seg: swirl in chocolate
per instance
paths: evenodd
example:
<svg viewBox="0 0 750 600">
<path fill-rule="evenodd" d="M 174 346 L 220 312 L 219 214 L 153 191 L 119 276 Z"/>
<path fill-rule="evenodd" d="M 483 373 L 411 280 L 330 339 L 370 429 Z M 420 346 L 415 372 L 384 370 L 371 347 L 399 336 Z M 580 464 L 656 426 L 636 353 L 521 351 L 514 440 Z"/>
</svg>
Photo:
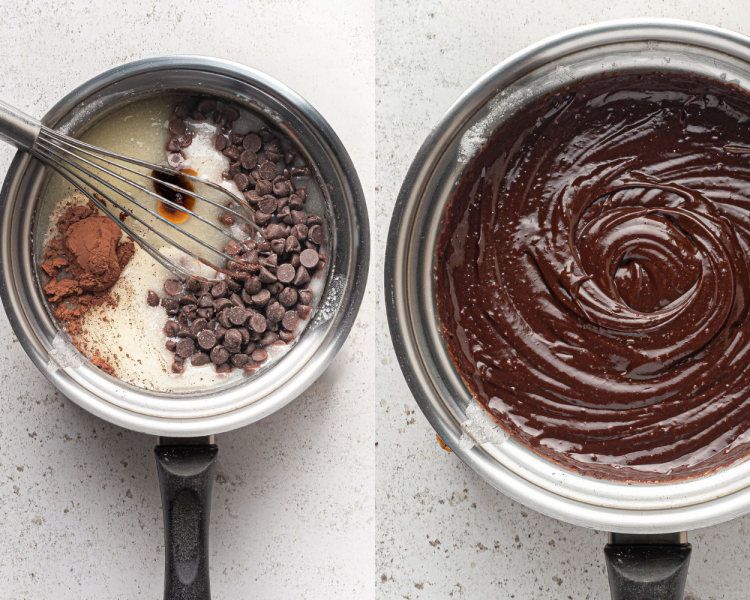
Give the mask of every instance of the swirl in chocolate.
<svg viewBox="0 0 750 600">
<path fill-rule="evenodd" d="M 612 76 L 586 81 L 550 95 L 514 119 L 495 135 L 470 166 L 445 212 L 438 252 L 438 304 L 443 333 L 454 363 L 477 400 L 516 439 L 563 466 L 588 475 L 610 479 L 649 482 L 693 477 L 719 468 L 750 454 L 750 277 L 750 153 L 750 106 L 750 95 L 734 86 L 684 75 L 651 73 Z"/>
</svg>

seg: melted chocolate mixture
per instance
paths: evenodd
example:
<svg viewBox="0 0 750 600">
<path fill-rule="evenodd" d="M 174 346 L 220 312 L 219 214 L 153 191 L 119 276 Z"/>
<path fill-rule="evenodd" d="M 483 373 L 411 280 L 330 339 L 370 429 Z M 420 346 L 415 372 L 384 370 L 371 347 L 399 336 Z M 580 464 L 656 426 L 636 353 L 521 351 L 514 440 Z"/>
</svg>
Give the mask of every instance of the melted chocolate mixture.
<svg viewBox="0 0 750 600">
<path fill-rule="evenodd" d="M 518 440 L 564 466 L 596 477 L 636 481 L 661 481 L 695 476 L 728 464 L 750 453 L 750 278 L 750 153 L 750 106 L 750 96 L 736 87 L 682 75 L 643 74 L 603 77 L 554 93 L 514 120 L 489 142 L 468 170 L 446 212 L 438 252 L 438 305 L 445 339 L 454 362 L 477 400 Z"/>
</svg>

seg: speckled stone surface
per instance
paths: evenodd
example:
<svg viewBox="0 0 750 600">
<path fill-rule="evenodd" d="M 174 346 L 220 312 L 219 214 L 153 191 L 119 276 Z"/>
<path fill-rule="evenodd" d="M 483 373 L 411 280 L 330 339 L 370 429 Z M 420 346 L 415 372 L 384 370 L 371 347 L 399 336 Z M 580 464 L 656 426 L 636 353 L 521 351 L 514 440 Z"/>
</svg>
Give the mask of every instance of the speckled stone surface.
<svg viewBox="0 0 750 600">
<path fill-rule="evenodd" d="M 434 599 L 605 600 L 609 598 L 602 550 L 607 535 L 546 518 L 499 494 L 456 458 L 438 447 L 434 433 L 411 396 L 397 366 L 386 322 L 376 321 L 377 357 L 376 373 L 378 410 L 376 511 L 377 523 L 377 599 Z M 376 259 L 375 277 L 381 277 L 389 213 L 412 158 L 439 117 L 466 88 L 498 62 L 533 42 L 566 29 L 603 20 L 632 17 L 669 17 L 702 21 L 750 34 L 750 4 L 735 0 L 707 2 L 687 0 L 613 2 L 550 0 L 453 2 L 447 1 L 379 2 L 375 35 L 377 102 L 376 120 L 377 148 L 374 247 Z M 694 598 L 738 600 L 747 598 L 750 542 L 744 532 L 750 528 L 750 517 L 690 534 L 693 550 L 689 581 Z M 384 298 L 378 292 L 377 305 L 382 315 Z"/>
<path fill-rule="evenodd" d="M 131 0 L 127 3 L 30 0 L 22 4 L 0 0 L 0 98 L 40 116 L 74 86 L 106 69 L 140 57 L 191 52 L 237 60 L 278 78 L 308 99 L 333 126 L 352 155 L 368 197 L 373 230 L 373 263 L 368 294 L 350 339 L 330 369 L 296 402 L 261 422 L 217 437 L 220 453 L 211 529 L 211 569 L 214 598 L 303 599 L 608 599 L 602 552 L 606 534 L 567 525 L 533 512 L 498 493 L 439 445 L 408 391 L 393 354 L 382 296 L 383 253 L 392 205 L 412 157 L 435 122 L 460 93 L 496 63 L 530 43 L 567 28 L 605 19 L 641 16 L 677 17 L 712 23 L 750 34 L 750 6 L 739 0 L 631 0 L 625 4 L 587 1 L 365 2 L 287 0 L 154 2 Z M 153 453 L 154 438 L 107 425 L 59 395 L 31 364 L 0 313 L 0 533 L 0 597 L 16 599 L 159 598 L 161 593 L 163 561 L 161 511 Z M 749 517 L 690 534 L 694 550 L 689 580 L 694 600 L 744 600 L 750 568 Z M 0 174 L 5 172 L 13 152 L 0 145 Z"/>
<path fill-rule="evenodd" d="M 211 523 L 211 577 L 213 598 L 281 600 L 285 599 L 374 598 L 374 442 L 376 401 L 372 398 L 374 341 L 370 324 L 375 318 L 373 294 L 368 294 L 351 336 L 330 369 L 298 400 L 265 420 L 217 438 L 219 457 Z M 0 477 L 0 599 L 160 599 L 163 585 L 163 529 L 153 447 L 156 439 L 112 426 L 90 415 L 60 395 L 33 366 L 14 337 L 3 312 L 0 318 Z M 122 2 L 32 1 L 21 3 L 0 0 L 0 98 L 39 117 L 73 87 L 106 69 L 137 58 L 168 54 L 200 54 L 235 60 L 266 72 L 296 90 L 318 109 L 338 133 L 353 158 L 368 197 L 373 197 L 374 113 L 374 58 L 368 5 L 305 1 Z M 0 176 L 4 174 L 13 152 L 0 145 Z"/>
</svg>

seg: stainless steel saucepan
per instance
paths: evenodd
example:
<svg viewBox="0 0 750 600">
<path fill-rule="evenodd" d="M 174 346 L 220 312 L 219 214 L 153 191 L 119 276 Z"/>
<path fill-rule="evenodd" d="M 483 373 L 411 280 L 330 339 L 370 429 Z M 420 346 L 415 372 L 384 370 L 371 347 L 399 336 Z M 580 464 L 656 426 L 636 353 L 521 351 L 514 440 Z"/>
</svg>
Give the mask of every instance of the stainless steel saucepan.
<svg viewBox="0 0 750 600">
<path fill-rule="evenodd" d="M 690 552 L 685 531 L 713 525 L 750 512 L 750 461 L 744 461 L 696 479 L 658 484 L 632 485 L 586 477 L 567 471 L 505 435 L 478 407 L 450 360 L 441 334 L 436 306 L 435 254 L 443 210 L 469 164 L 492 134 L 512 117 L 547 94 L 585 78 L 615 72 L 681 72 L 734 83 L 750 91 L 750 39 L 716 27 L 676 20 L 625 20 L 598 24 L 566 32 L 538 43 L 504 61 L 479 80 L 453 104 L 426 139 L 409 170 L 398 197 L 388 237 L 385 280 L 389 324 L 400 365 L 411 390 L 428 420 L 455 454 L 499 491 L 542 513 L 578 525 L 612 532 L 605 551 L 613 599 L 682 599 Z"/>
<path fill-rule="evenodd" d="M 351 159 L 336 134 L 318 112 L 295 92 L 260 72 L 232 62 L 201 57 L 177 56 L 136 61 L 106 72 L 81 85 L 52 108 L 43 119 L 44 125 L 76 137 L 100 117 L 129 103 L 156 95 L 183 93 L 205 94 L 227 99 L 257 112 L 295 142 L 310 165 L 325 200 L 326 237 L 329 247 L 325 286 L 308 324 L 293 347 L 275 364 L 224 388 L 178 395 L 152 392 L 123 383 L 81 359 L 50 314 L 41 287 L 37 262 L 39 237 L 33 235 L 39 223 L 40 196 L 51 174 L 42 164 L 21 151 L 14 158 L 0 194 L 0 296 L 15 334 L 32 361 L 65 396 L 99 417 L 123 427 L 159 436 L 156 451 L 165 522 L 165 599 L 209 599 L 208 558 L 208 530 L 211 492 L 217 449 L 212 436 L 256 421 L 288 404 L 322 374 L 341 347 L 352 326 L 364 294 L 369 262 L 369 222 L 363 192 Z"/>
</svg>

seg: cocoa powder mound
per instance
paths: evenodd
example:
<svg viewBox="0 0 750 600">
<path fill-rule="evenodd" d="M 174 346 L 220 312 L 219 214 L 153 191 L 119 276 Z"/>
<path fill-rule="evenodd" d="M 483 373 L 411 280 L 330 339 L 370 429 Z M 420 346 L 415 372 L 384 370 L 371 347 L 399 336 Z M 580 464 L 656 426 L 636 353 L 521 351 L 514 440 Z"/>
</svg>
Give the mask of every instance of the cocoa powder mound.
<svg viewBox="0 0 750 600">
<path fill-rule="evenodd" d="M 109 292 L 120 276 L 123 269 L 135 253 L 135 244 L 131 241 L 120 243 L 122 235 L 120 228 L 108 218 L 99 216 L 92 202 L 85 205 L 70 206 L 56 222 L 58 235 L 51 240 L 42 257 L 41 269 L 51 280 L 43 287 L 53 311 L 53 316 L 67 332 L 76 348 L 91 359 L 93 364 L 110 375 L 115 375 L 115 369 L 94 350 L 92 356 L 81 324 L 87 309 L 108 304 L 116 307 L 117 301 Z"/>
</svg>

